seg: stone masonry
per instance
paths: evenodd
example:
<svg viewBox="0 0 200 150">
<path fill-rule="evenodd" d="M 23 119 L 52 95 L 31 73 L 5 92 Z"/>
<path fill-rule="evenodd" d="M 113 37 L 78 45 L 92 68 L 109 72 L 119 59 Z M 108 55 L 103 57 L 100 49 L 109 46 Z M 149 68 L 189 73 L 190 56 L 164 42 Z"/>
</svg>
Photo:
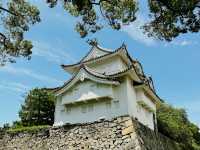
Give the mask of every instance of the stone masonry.
<svg viewBox="0 0 200 150">
<path fill-rule="evenodd" d="M 3 136 L 0 140 L 0 150 L 179 150 L 178 144 L 175 143 L 166 137 L 160 134 L 153 131 L 147 127 L 144 126 L 137 121 L 128 116 L 122 116 L 109 121 L 103 120 L 97 122 L 84 124 L 66 125 L 62 127 L 56 128 L 52 127 L 47 129 L 44 129 L 36 133 L 18 133 L 12 134 L 8 133 Z"/>
</svg>

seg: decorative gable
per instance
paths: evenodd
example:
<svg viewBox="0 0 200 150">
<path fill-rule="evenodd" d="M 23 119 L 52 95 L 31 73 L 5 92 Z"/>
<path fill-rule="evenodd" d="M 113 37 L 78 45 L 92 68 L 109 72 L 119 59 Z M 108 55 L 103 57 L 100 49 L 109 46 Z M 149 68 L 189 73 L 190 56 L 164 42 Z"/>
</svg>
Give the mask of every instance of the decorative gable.
<svg viewBox="0 0 200 150">
<path fill-rule="evenodd" d="M 86 65 L 86 66 L 90 67 L 98 72 L 102 73 L 106 73 L 110 74 L 114 73 L 119 72 L 132 65 L 133 61 L 129 55 L 126 49 L 125 45 L 123 45 L 119 48 L 114 51 L 111 51 L 103 49 L 96 45 L 95 44 L 92 48 L 85 57 L 84 57 L 78 62 L 74 64 L 70 65 L 61 65 L 63 69 L 69 73 L 73 74 L 77 72 L 80 68 L 82 64 Z"/>
<path fill-rule="evenodd" d="M 98 47 L 100 46 L 93 46 L 91 50 L 89 52 L 81 61 L 81 62 L 88 61 L 88 60 L 96 58 L 107 54 L 111 53 L 111 51 L 103 50 L 105 49 Z"/>
<path fill-rule="evenodd" d="M 89 80 L 88 79 L 95 82 L 103 84 L 114 85 L 112 84 L 116 85 L 120 83 L 119 82 L 114 80 L 113 79 L 106 76 L 102 74 L 100 74 L 91 70 L 92 69 L 88 69 L 86 66 L 82 66 L 82 67 L 72 78 L 59 89 L 56 92 L 56 94 L 57 96 L 62 94 L 66 92 L 68 90 L 72 88 L 76 83 L 81 82 L 84 84 L 85 80 Z"/>
<path fill-rule="evenodd" d="M 62 105 L 69 105 L 78 103 L 82 103 L 88 101 L 94 101 L 104 99 L 112 99 L 113 97 L 112 85 L 105 84 L 92 81 L 92 80 L 87 79 L 83 82 L 79 81 L 71 88 L 64 93 L 63 92 L 62 101 Z"/>
</svg>

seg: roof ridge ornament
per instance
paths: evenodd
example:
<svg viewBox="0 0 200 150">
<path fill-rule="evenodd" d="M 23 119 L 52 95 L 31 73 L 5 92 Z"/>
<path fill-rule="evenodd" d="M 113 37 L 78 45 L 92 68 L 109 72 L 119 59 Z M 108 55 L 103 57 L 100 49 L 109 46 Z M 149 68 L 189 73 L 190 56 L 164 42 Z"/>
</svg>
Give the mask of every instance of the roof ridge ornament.
<svg viewBox="0 0 200 150">
<path fill-rule="evenodd" d="M 87 42 L 89 45 L 93 46 L 97 46 L 98 44 L 98 42 L 96 38 L 92 39 L 88 39 Z"/>
<path fill-rule="evenodd" d="M 121 46 L 121 48 L 125 48 L 126 50 L 127 46 L 124 41 Z"/>
<path fill-rule="evenodd" d="M 82 75 L 81 73 L 80 80 L 81 81 L 83 82 L 84 81 L 86 76 L 84 72 Z"/>
</svg>

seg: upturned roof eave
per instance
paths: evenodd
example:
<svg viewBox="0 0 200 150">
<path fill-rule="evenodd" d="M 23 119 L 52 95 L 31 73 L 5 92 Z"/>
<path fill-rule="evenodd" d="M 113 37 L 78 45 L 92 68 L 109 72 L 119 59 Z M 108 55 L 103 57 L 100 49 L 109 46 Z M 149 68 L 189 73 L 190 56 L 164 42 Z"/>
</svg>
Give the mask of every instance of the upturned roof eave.
<svg viewBox="0 0 200 150">
<path fill-rule="evenodd" d="M 55 93 L 56 97 L 57 96 L 63 93 L 62 90 L 63 92 L 63 88 L 65 92 L 67 89 L 66 87 L 74 80 L 75 80 L 77 76 L 78 76 L 81 71 L 82 70 L 83 70 L 90 75 L 94 77 L 95 77 L 96 80 L 95 81 L 107 84 L 112 84 L 116 85 L 120 83 L 119 82 L 113 79 L 106 76 L 103 77 L 103 76 L 104 75 L 100 76 L 96 74 L 95 74 L 89 70 L 83 65 L 83 67 L 81 67 L 77 73 L 62 86 L 60 88 L 56 89 L 54 93 Z M 78 82 L 78 79 L 77 80 Z M 59 92 L 60 91 L 62 92 Z"/>
<path fill-rule="evenodd" d="M 95 59 L 97 59 L 95 58 L 91 59 L 84 61 L 85 57 L 86 59 L 94 49 L 95 47 L 99 50 L 108 54 L 103 55 L 101 56 L 106 56 L 106 55 L 114 53 L 116 51 L 111 51 L 104 49 L 98 45 L 93 45 L 84 57 L 78 62 L 74 64 L 68 65 L 66 65 L 62 64 L 61 66 L 66 68 L 67 67 L 74 66 L 82 63 L 89 62 L 91 60 L 91 61 Z M 98 57 L 97 58 L 98 58 L 102 57 L 100 56 Z"/>
<path fill-rule="evenodd" d="M 107 75 L 100 74 L 96 72 L 95 74 L 90 70 L 92 69 L 87 69 L 89 68 L 85 67 L 85 65 L 81 65 L 84 66 L 85 69 L 85 71 L 86 71 L 90 74 L 91 74 L 96 77 L 99 78 L 108 79 L 113 80 L 128 74 L 132 74 L 131 70 L 132 72 L 133 70 L 136 75 L 136 72 L 133 66 L 131 66 L 128 68 L 124 70 L 113 74 Z M 79 71 L 77 73 L 72 76 L 72 78 L 67 81 L 63 86 L 54 88 L 46 88 L 47 90 L 52 91 L 54 92 L 58 90 L 68 83 L 68 82 L 72 80 L 76 77 L 79 72 Z M 138 76 L 136 80 L 137 82 L 140 81 L 140 79 Z M 82 68 L 78 69 L 80 70 Z M 98 75 L 95 75 L 96 74 Z M 102 77 L 103 76 L 105 77 Z"/>
<path fill-rule="evenodd" d="M 79 61 L 80 63 L 83 62 L 85 58 L 87 58 L 94 49 L 95 47 L 99 50 L 101 51 L 109 54 L 110 53 L 112 53 L 112 51 L 109 51 L 104 49 L 97 44 L 98 45 L 93 45 L 83 58 Z"/>
<path fill-rule="evenodd" d="M 73 72 L 74 69 L 80 67 L 81 64 L 87 64 L 92 63 L 96 61 L 99 61 L 103 59 L 108 59 L 106 58 L 112 57 L 118 54 L 122 51 L 123 51 L 127 54 L 126 55 L 130 62 L 134 62 L 134 61 L 130 56 L 126 48 L 124 48 L 123 44 L 121 47 L 112 52 L 110 50 L 108 54 L 102 55 L 98 57 L 94 58 L 84 61 L 83 61 L 89 54 L 89 52 L 87 56 L 86 54 L 86 57 L 82 58 L 81 61 L 78 62 L 74 64 L 66 65 L 62 64 L 61 66 L 64 70 L 69 72 Z"/>
<path fill-rule="evenodd" d="M 135 86 L 136 89 L 143 88 L 148 94 L 152 96 L 154 100 L 151 101 L 156 104 L 160 102 L 162 102 L 162 100 L 157 94 L 148 84 L 144 83 L 140 83 L 140 84 Z"/>
<path fill-rule="evenodd" d="M 118 73 L 108 75 L 109 77 L 116 78 L 129 74 L 127 75 L 130 75 L 133 80 L 138 82 L 142 82 L 142 81 L 135 69 L 136 68 L 132 65 L 133 66 L 130 66 L 126 69 L 120 72 L 116 72 Z"/>
</svg>

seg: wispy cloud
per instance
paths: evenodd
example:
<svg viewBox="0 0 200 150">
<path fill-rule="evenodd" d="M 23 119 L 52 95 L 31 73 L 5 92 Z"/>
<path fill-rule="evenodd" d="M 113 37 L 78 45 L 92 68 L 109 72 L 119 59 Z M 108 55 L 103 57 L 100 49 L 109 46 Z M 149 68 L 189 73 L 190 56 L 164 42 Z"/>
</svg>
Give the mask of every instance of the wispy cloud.
<svg viewBox="0 0 200 150">
<path fill-rule="evenodd" d="M 127 33 L 132 39 L 136 41 L 144 44 L 148 46 L 152 46 L 156 44 L 155 38 L 154 40 L 153 38 L 146 36 L 148 35 L 144 33 L 142 28 L 141 28 L 145 23 L 146 22 L 144 18 L 145 17 L 143 17 L 140 15 L 138 15 L 137 20 L 129 25 L 123 27 L 122 30 L 123 31 Z"/>
<path fill-rule="evenodd" d="M 2 81 L 0 83 L 0 89 L 6 90 L 5 89 L 17 92 L 23 93 L 30 89 L 31 88 L 21 83 L 14 82 L 10 82 Z"/>
<path fill-rule="evenodd" d="M 184 47 L 187 46 L 199 44 L 195 41 L 187 40 L 186 39 L 182 40 L 178 40 L 174 39 L 176 40 L 171 41 L 173 42 L 165 43 L 165 46 L 180 46 Z"/>
<path fill-rule="evenodd" d="M 200 113 L 200 108 L 199 110 L 200 102 L 199 98 L 195 98 L 191 101 L 185 101 L 181 103 L 181 107 L 182 106 L 185 108 L 189 115 L 190 118 L 191 116 L 193 123 L 194 123 L 200 127 L 200 122 L 198 113 L 199 115 Z"/>
<path fill-rule="evenodd" d="M 37 73 L 29 69 L 25 68 L 21 68 L 19 67 L 15 68 L 10 65 L 7 65 L 0 69 L 0 72 L 6 72 L 10 74 L 18 75 L 22 75 L 30 77 L 35 79 L 38 80 L 45 82 L 52 83 L 60 84 L 63 82 L 61 81 L 43 74 Z"/>
<path fill-rule="evenodd" d="M 58 47 L 55 47 L 49 44 L 43 42 L 33 41 L 34 47 L 33 51 L 33 55 L 45 58 L 46 60 L 57 64 L 61 64 L 65 62 L 66 62 L 66 60 L 70 63 L 75 62 L 75 60 L 71 55 L 67 54 L 68 53 L 64 51 Z"/>
<path fill-rule="evenodd" d="M 50 8 L 48 4 L 43 1 L 35 0 L 29 0 L 30 2 L 38 7 L 40 11 L 41 15 L 40 15 L 42 20 L 48 20 L 55 21 L 55 20 L 66 24 L 66 26 L 73 26 L 72 23 L 73 21 L 74 23 L 76 19 L 72 16 L 68 14 L 66 10 L 63 8 L 62 3 L 63 2 L 59 3 L 58 1 L 58 5 L 56 7 L 52 8 Z M 69 16 L 70 18 L 70 23 L 69 20 Z M 50 12 L 52 13 L 49 13 Z"/>
<path fill-rule="evenodd" d="M 200 107 L 200 101 L 198 100 L 192 100 L 194 101 L 183 102 L 182 106 L 183 105 L 186 109 L 187 107 L 189 111 L 199 114 L 200 112 L 199 105 Z"/>
</svg>

